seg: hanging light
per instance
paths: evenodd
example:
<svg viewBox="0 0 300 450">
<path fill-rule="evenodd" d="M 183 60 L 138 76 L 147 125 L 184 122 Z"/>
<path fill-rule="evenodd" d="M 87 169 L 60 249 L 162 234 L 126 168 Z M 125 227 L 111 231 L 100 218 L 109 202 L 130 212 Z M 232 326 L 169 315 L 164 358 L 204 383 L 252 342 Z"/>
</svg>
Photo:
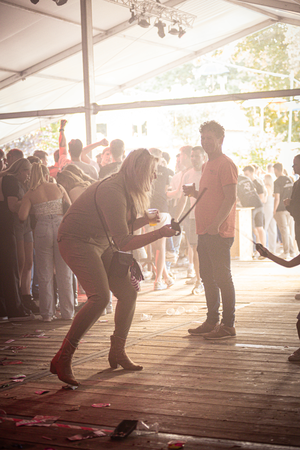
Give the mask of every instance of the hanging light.
<svg viewBox="0 0 300 450">
<path fill-rule="evenodd" d="M 135 14 L 134 8 L 133 6 L 130 8 L 131 16 L 128 22 L 131 24 L 132 23 L 138 19 L 138 18 Z"/>
<path fill-rule="evenodd" d="M 29 0 L 32 2 L 30 3 L 36 4 L 40 1 L 38 0 Z"/>
<path fill-rule="evenodd" d="M 138 25 L 144 28 L 148 28 L 150 25 L 150 20 L 148 19 L 143 15 L 141 15 L 138 19 Z"/>
<path fill-rule="evenodd" d="M 57 6 L 61 6 L 65 4 L 65 2 L 66 4 L 68 0 L 53 0 L 56 4 Z"/>
<path fill-rule="evenodd" d="M 179 30 L 180 29 L 176 28 L 176 23 L 178 22 L 174 22 L 172 26 L 171 24 L 169 27 L 168 33 L 172 35 L 179 35 Z"/>
<path fill-rule="evenodd" d="M 165 22 L 164 24 L 160 19 L 153 25 L 158 28 L 158 33 L 159 37 L 163 38 L 165 37 L 165 33 L 164 29 L 166 26 Z"/>
<path fill-rule="evenodd" d="M 186 34 L 186 32 L 180 25 L 179 28 L 178 37 L 180 38 Z"/>
</svg>

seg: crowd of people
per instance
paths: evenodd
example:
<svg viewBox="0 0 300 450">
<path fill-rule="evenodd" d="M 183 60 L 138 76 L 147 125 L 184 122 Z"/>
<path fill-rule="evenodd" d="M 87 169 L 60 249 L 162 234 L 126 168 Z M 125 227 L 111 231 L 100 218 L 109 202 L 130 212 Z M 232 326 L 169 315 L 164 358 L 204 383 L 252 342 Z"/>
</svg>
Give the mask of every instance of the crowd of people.
<svg viewBox="0 0 300 450">
<path fill-rule="evenodd" d="M 235 291 L 231 273 L 230 249 L 234 239 L 236 206 L 252 208 L 253 236 L 256 243 L 262 244 L 259 251 L 254 250 L 254 257 L 263 259 L 283 249 L 280 255 L 282 261 L 294 258 L 300 245 L 299 183 L 293 177 L 300 175 L 300 155 L 295 157 L 293 176 L 287 174 L 280 162 L 268 165 L 264 170 L 255 164 L 246 165 L 239 173 L 235 163 L 222 152 L 225 129 L 215 121 L 206 122 L 200 126 L 201 146 L 183 146 L 176 157 L 176 165 L 174 173 L 169 167 L 170 155 L 157 148 L 132 150 L 126 157 L 124 142 L 118 138 L 109 143 L 105 138 L 84 148 L 80 139 L 73 139 L 67 144 L 65 134 L 66 121 L 62 119 L 59 132 L 59 149 L 54 152 L 54 165 L 48 167 L 48 153 L 39 149 L 26 159 L 20 149 L 10 149 L 6 155 L 0 150 L 0 251 L 8 257 L 1 258 L 0 309 L 0 320 L 33 320 L 38 313 L 43 321 L 49 322 L 56 318 L 59 307 L 61 319 L 72 321 L 70 329 L 60 349 L 51 362 L 51 372 L 67 383 L 77 385 L 71 366 L 71 360 L 81 338 L 102 314 L 113 312 L 112 293 L 116 298 L 115 329 L 112 335 L 109 362 L 113 369 L 119 364 L 127 370 L 141 370 L 142 366 L 136 364 L 126 355 L 125 344 L 134 314 L 137 292 L 128 272 L 127 277 L 119 278 L 110 272 L 114 250 L 132 253 L 141 264 L 142 272 L 153 277 L 153 289 L 159 291 L 168 289 L 176 283 L 173 268 L 180 258 L 186 258 L 186 284 L 191 285 L 193 294 L 206 294 L 207 318 L 201 325 L 188 331 L 192 335 L 200 335 L 207 339 L 223 339 L 235 336 Z M 78 309 L 78 287 L 86 293 L 87 301 Z M 93 160 L 91 151 L 100 146 L 104 148 Z M 182 232 L 178 233 L 171 223 L 172 216 L 176 224 L 180 223 Z M 221 319 L 219 311 L 221 300 L 223 306 Z"/>
</svg>

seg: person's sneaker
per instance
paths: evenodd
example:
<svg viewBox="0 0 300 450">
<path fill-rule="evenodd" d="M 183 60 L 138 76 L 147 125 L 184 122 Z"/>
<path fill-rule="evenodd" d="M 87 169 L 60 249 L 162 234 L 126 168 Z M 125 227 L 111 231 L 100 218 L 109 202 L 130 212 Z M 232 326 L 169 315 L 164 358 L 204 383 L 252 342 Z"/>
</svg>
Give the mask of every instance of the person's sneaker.
<svg viewBox="0 0 300 450">
<path fill-rule="evenodd" d="M 230 327 L 226 326 L 222 323 L 218 325 L 212 331 L 203 335 L 204 338 L 207 339 L 211 340 L 216 339 L 225 339 L 235 337 L 236 335 L 235 327 Z"/>
<path fill-rule="evenodd" d="M 161 281 L 158 281 L 154 283 L 154 290 L 157 291 L 164 290 L 168 288 L 167 284 L 165 284 L 165 283 Z"/>
<path fill-rule="evenodd" d="M 203 293 L 204 291 L 204 287 L 202 283 L 200 282 L 202 281 L 197 280 L 193 289 L 192 292 L 195 295 L 199 295 Z"/>
<path fill-rule="evenodd" d="M 0 317 L 0 322 L 7 322 L 8 321 L 8 317 L 6 316 L 2 317 Z"/>
<path fill-rule="evenodd" d="M 300 364 L 300 348 L 298 349 L 292 354 L 288 357 L 288 360 L 291 362 L 299 362 Z"/>
<path fill-rule="evenodd" d="M 24 316 L 13 317 L 9 317 L 8 321 L 9 320 L 11 322 L 15 322 L 26 321 L 35 320 L 35 317 L 33 313 L 29 314 L 25 314 Z"/>
<path fill-rule="evenodd" d="M 175 283 L 174 279 L 170 278 L 168 278 L 165 282 L 168 288 L 169 287 L 170 287 L 174 285 Z"/>
<path fill-rule="evenodd" d="M 219 322 L 212 324 L 207 321 L 206 321 L 196 328 L 192 329 L 188 329 L 189 334 L 194 335 L 203 335 L 212 331 L 213 331 L 215 327 L 219 324 Z"/>
<path fill-rule="evenodd" d="M 191 278 L 190 278 L 185 281 L 185 284 L 188 285 L 194 285 L 196 281 L 196 276 Z"/>
<path fill-rule="evenodd" d="M 300 294 L 296 294 L 295 297 L 296 300 L 300 300 Z"/>
</svg>

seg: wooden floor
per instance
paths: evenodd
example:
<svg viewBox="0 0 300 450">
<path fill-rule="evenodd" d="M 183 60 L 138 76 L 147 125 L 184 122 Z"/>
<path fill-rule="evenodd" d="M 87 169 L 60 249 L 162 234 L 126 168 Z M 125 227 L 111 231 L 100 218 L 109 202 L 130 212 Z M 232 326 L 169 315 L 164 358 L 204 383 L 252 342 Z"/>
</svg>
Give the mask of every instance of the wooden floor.
<svg viewBox="0 0 300 450">
<path fill-rule="evenodd" d="M 187 330 L 205 319 L 206 312 L 204 295 L 192 295 L 190 286 L 185 285 L 185 271 L 179 269 L 176 284 L 166 291 L 152 292 L 152 283 L 146 281 L 138 298 L 137 308 L 127 347 L 129 355 L 145 367 L 142 372 L 127 372 L 122 369 L 110 370 L 107 361 L 109 337 L 113 330 L 113 315 L 103 316 L 94 326 L 84 338 L 75 356 L 74 371 L 81 384 L 77 390 L 63 389 L 63 384 L 49 372 L 49 361 L 55 353 L 69 327 L 68 323 L 58 320 L 47 324 L 38 320 L 28 323 L 0 323 L 0 359 L 3 363 L 19 361 L 23 364 L 0 365 L 1 449 L 27 448 L 58 450 L 64 448 L 96 449 L 105 448 L 167 449 L 169 440 L 176 439 L 185 441 L 185 449 L 281 449 L 300 448 L 300 365 L 288 363 L 287 358 L 299 345 L 295 324 L 300 305 L 294 298 L 300 287 L 300 268 L 286 269 L 267 261 L 243 262 L 233 261 L 233 272 L 237 295 L 236 338 L 220 341 L 207 341 L 201 337 L 189 336 Z M 108 434 L 124 419 L 137 419 L 150 424 L 159 423 L 159 434 L 133 434 L 123 441 L 111 441 Z M 58 416 L 55 425 L 39 427 L 16 426 L 21 419 L 31 419 L 37 415 Z M 91 433 L 91 428 L 106 429 L 107 436 L 70 442 L 67 438 L 76 434 Z M 185 307 L 186 312 L 178 315 L 166 315 L 167 308 Z M 19 374 L 27 375 L 23 382 L 13 382 L 10 378 Z M 96 408 L 92 404 L 109 403 L 110 407 Z M 149 321 L 141 320 L 143 314 L 153 316 Z M 15 351 L 9 346 L 26 346 Z M 198 313 L 192 311 L 193 307 L 198 307 Z M 36 393 L 41 390 L 48 391 L 42 394 Z"/>
</svg>

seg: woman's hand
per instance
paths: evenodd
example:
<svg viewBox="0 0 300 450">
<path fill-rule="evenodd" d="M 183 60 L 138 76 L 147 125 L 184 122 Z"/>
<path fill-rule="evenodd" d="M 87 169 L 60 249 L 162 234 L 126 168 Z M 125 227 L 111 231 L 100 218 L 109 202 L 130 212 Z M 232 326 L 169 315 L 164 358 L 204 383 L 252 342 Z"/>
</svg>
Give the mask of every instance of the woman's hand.
<svg viewBox="0 0 300 450">
<path fill-rule="evenodd" d="M 161 237 L 171 237 L 175 235 L 176 234 L 176 230 L 173 230 L 171 224 L 168 224 L 159 229 L 159 231 L 161 235 Z"/>
</svg>

